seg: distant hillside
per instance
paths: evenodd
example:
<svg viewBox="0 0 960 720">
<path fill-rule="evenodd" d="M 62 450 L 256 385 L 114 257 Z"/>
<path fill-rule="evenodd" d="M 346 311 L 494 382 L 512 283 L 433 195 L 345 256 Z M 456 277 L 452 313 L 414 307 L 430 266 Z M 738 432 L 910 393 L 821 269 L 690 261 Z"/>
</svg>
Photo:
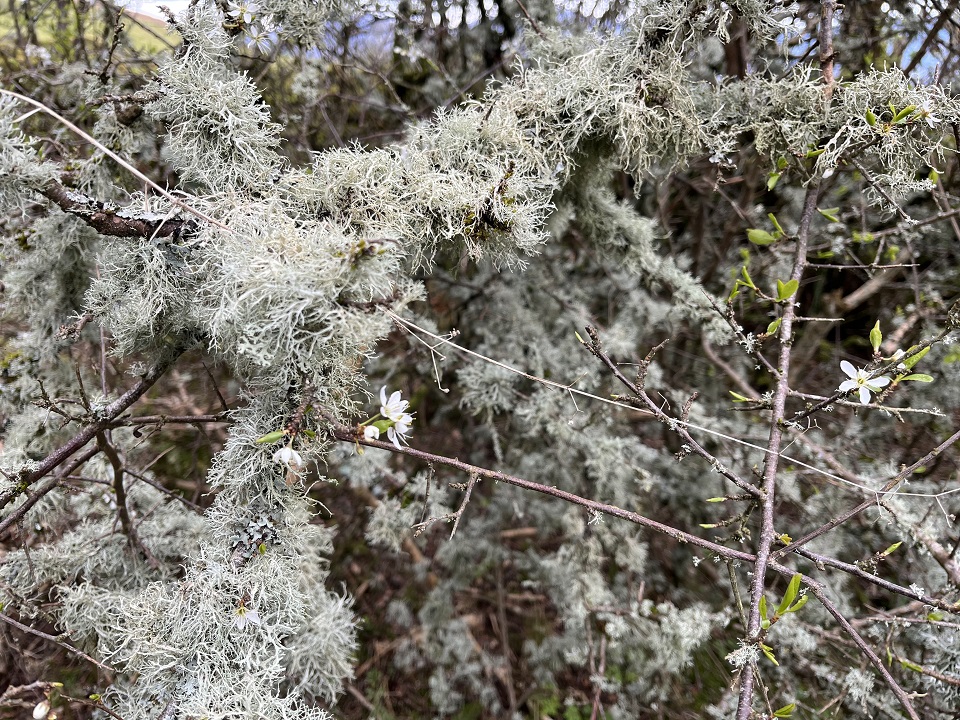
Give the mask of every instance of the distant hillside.
<svg viewBox="0 0 960 720">
<path fill-rule="evenodd" d="M 124 9 L 123 14 L 124 33 L 127 44 L 140 54 L 155 58 L 177 46 L 180 41 L 179 35 L 170 29 L 165 21 L 145 14 Z M 57 9 L 51 7 L 37 18 L 36 25 L 37 42 L 46 48 L 69 39 L 64 37 L 64 21 Z M 15 19 L 8 6 L 4 5 L 0 12 L 0 48 L 12 42 L 16 36 L 16 27 L 25 27 L 25 19 L 21 14 Z M 104 14 L 97 8 L 93 8 L 85 15 L 87 22 L 85 33 L 90 39 L 101 38 L 112 33 L 112 27 L 107 27 L 103 20 Z M 67 30 L 68 35 L 75 27 L 70 23 Z"/>
</svg>

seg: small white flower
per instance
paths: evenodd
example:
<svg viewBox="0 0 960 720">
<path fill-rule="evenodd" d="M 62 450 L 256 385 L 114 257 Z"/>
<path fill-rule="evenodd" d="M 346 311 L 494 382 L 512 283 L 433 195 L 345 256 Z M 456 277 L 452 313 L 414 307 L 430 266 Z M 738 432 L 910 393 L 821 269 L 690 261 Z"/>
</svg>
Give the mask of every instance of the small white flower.
<svg viewBox="0 0 960 720">
<path fill-rule="evenodd" d="M 256 14 L 260 9 L 257 3 L 250 3 L 240 2 L 227 12 L 227 15 L 245 24 L 251 23 Z"/>
<path fill-rule="evenodd" d="M 412 416 L 405 413 L 401 415 L 400 419 L 396 420 L 394 425 L 387 429 L 387 434 L 389 439 L 397 449 L 402 449 L 400 442 L 401 440 L 406 444 L 408 442 L 405 436 L 408 434 L 413 420 Z"/>
<path fill-rule="evenodd" d="M 37 704 L 33 710 L 32 717 L 36 720 L 45 720 L 49 715 L 51 707 L 49 700 L 45 699 Z"/>
<path fill-rule="evenodd" d="M 300 472 L 305 468 L 305 464 L 300 454 L 291 447 L 285 446 L 277 451 L 272 458 L 274 462 L 282 464 L 289 470 L 296 473 Z"/>
<path fill-rule="evenodd" d="M 842 382 L 837 390 L 844 392 L 848 392 L 858 388 L 860 402 L 865 405 L 869 404 L 871 400 L 871 392 L 878 393 L 892 381 L 886 376 L 871 378 L 867 371 L 855 368 L 850 362 L 843 360 L 840 364 L 841 369 L 849 379 Z"/>
<path fill-rule="evenodd" d="M 941 122 L 941 119 L 934 114 L 934 109 L 932 101 L 928 99 L 919 107 L 919 116 L 925 120 L 929 127 L 934 128 L 937 124 Z"/>
<path fill-rule="evenodd" d="M 268 32 L 264 29 L 259 28 L 255 25 L 249 26 L 249 35 L 246 41 L 247 47 L 250 49 L 256 48 L 263 54 L 267 54 L 271 49 L 272 39 Z"/>
<path fill-rule="evenodd" d="M 409 404 L 407 401 L 401 399 L 401 393 L 399 390 L 392 393 L 388 399 L 386 395 L 386 387 L 381 387 L 380 396 L 381 401 L 380 414 L 384 417 L 395 422 L 400 422 Z"/>
<path fill-rule="evenodd" d="M 380 433 L 380 429 L 373 425 L 369 425 L 364 427 L 363 434 L 364 439 L 369 440 L 375 440 L 379 439 Z"/>
<path fill-rule="evenodd" d="M 235 611 L 236 616 L 233 622 L 233 626 L 238 629 L 243 629 L 248 625 L 260 625 L 261 623 L 258 611 L 247 608 L 242 601 L 239 606 Z"/>
<path fill-rule="evenodd" d="M 822 175 L 823 179 L 826 179 L 830 177 L 835 173 L 835 169 L 833 168 L 827 168 L 823 171 Z"/>
</svg>

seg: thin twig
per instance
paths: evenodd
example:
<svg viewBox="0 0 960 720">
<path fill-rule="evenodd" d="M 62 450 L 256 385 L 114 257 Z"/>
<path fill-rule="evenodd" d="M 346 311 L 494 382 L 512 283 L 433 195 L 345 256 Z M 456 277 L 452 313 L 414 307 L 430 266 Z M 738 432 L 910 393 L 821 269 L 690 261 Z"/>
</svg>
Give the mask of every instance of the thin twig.
<svg viewBox="0 0 960 720">
<path fill-rule="evenodd" d="M 789 389 L 789 374 L 793 339 L 792 334 L 793 319 L 796 314 L 796 292 L 784 304 L 779 333 L 780 340 L 779 375 L 772 400 L 772 420 L 763 473 L 760 538 L 757 547 L 757 560 L 755 564 L 751 586 L 750 606 L 748 614 L 747 642 L 757 643 L 761 630 L 760 601 L 764 597 L 766 572 L 771 550 L 776 538 L 774 512 L 775 508 L 778 464 L 784 429 L 785 404 Z M 809 231 L 819 194 L 819 181 L 814 180 L 808 187 L 796 239 L 794 264 L 790 279 L 799 283 L 805 268 Z M 740 676 L 740 687 L 736 720 L 748 720 L 752 712 L 752 704 L 755 667 L 749 663 L 744 666 Z"/>
<path fill-rule="evenodd" d="M 132 165 L 76 125 L 43 104 L 19 93 L 0 88 L 0 93 L 27 103 L 46 113 L 91 144 L 136 177 L 144 182 L 172 203 L 201 219 L 224 230 L 231 230 L 228 226 L 203 213 L 171 194 Z"/>
<path fill-rule="evenodd" d="M 115 673 L 115 669 L 98 661 L 89 655 L 68 644 L 63 642 L 56 637 L 38 630 L 15 620 L 2 612 L 0 612 L 0 620 L 27 633 L 31 634 L 54 643 L 65 649 L 71 653 L 80 657 L 108 672 Z"/>
<path fill-rule="evenodd" d="M 81 449 L 112 421 L 144 395 L 175 362 L 181 350 L 169 354 L 142 377 L 140 381 L 115 401 L 111 403 L 98 414 L 98 418 L 85 427 L 69 441 L 40 461 L 34 470 L 19 475 L 17 486 L 0 497 L 0 509 L 6 506 L 28 487 L 45 476 Z M 0 532 L 9 527 L 8 518 L 0 522 Z"/>
<path fill-rule="evenodd" d="M 454 515 L 454 523 L 451 531 L 450 538 L 452 539 L 456 532 L 466 507 L 469 502 L 473 489 L 479 478 L 476 474 L 471 474 L 461 503 Z"/>
<path fill-rule="evenodd" d="M 921 720 L 914 708 L 910 698 L 888 671 L 885 665 L 870 646 L 826 595 L 822 585 L 809 577 L 803 576 L 802 581 L 809 589 L 823 606 L 834 618 L 845 632 L 850 636 L 860 651 L 876 669 L 892 691 L 911 720 Z M 788 569 L 771 562 L 771 568 L 781 572 Z"/>
<path fill-rule="evenodd" d="M 902 470 L 879 489 L 876 497 L 866 500 L 853 508 L 839 515 L 774 553 L 774 558 L 778 559 L 842 524 L 866 509 L 875 505 L 878 501 L 879 496 L 893 492 L 897 486 L 903 482 L 919 468 L 928 464 L 948 448 L 960 440 L 960 430 L 952 435 L 917 461 Z"/>
<path fill-rule="evenodd" d="M 437 455 L 409 447 L 395 448 L 391 443 L 366 439 L 353 428 L 335 426 L 330 429 L 331 435 L 341 441 L 377 448 L 418 458 L 424 461 L 456 468 L 466 473 L 488 478 L 567 501 L 595 512 L 625 519 L 671 537 L 680 542 L 695 545 L 727 559 L 751 562 L 755 560 L 753 555 L 726 547 L 630 511 L 595 501 L 552 487 L 507 474 L 466 463 L 458 459 Z"/>
</svg>

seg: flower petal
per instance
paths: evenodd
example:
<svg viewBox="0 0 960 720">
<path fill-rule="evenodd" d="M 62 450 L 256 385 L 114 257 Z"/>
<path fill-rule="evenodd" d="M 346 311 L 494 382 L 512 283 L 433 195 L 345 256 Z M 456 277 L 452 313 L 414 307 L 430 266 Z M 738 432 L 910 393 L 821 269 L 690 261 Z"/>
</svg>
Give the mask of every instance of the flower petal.
<svg viewBox="0 0 960 720">
<path fill-rule="evenodd" d="M 850 378 L 855 379 L 857 378 L 857 370 L 849 361 L 843 360 L 840 363 L 840 367 L 843 372 Z"/>
<path fill-rule="evenodd" d="M 873 378 L 868 382 L 868 386 L 873 387 L 883 388 L 890 384 L 891 379 L 885 376 L 878 376 L 880 377 Z"/>
<path fill-rule="evenodd" d="M 390 427 L 387 431 L 388 437 L 389 439 L 398 450 L 401 450 L 402 448 L 399 442 L 399 437 L 394 427 Z"/>
<path fill-rule="evenodd" d="M 860 387 L 859 393 L 859 397 L 861 404 L 866 405 L 870 403 L 871 398 L 870 391 L 865 387 Z"/>
<path fill-rule="evenodd" d="M 858 387 L 858 381 L 850 379 L 852 380 L 847 380 L 841 383 L 838 390 L 842 392 L 847 392 L 854 389 Z"/>
</svg>

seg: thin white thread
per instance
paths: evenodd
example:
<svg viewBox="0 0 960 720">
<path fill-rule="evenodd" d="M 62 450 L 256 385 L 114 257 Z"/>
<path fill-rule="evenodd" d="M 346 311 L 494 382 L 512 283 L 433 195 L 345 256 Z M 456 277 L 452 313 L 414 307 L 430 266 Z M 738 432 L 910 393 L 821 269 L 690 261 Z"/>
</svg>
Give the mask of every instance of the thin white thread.
<svg viewBox="0 0 960 720">
<path fill-rule="evenodd" d="M 631 411 L 654 416 L 653 412 L 606 398 L 553 381 L 534 376 L 471 350 L 427 330 L 406 319 L 401 318 L 389 309 L 384 309 L 385 313 L 401 326 L 421 332 L 461 352 L 536 382 Z M 903 497 L 936 498 L 960 492 L 960 487 L 934 494 L 898 492 L 896 488 L 885 491 L 880 491 L 844 478 L 782 453 L 777 453 L 780 458 L 832 479 L 840 483 L 857 489 L 863 492 L 877 496 L 896 494 Z M 703 432 L 765 453 L 769 452 L 765 447 L 692 423 L 674 419 L 676 424 Z M 435 349 L 427 345 L 434 353 Z M 905 477 L 898 486 L 905 482 Z"/>
<path fill-rule="evenodd" d="M 143 181 L 177 206 L 202 219 L 225 230 L 231 230 L 228 226 L 207 215 L 172 195 L 129 163 L 77 126 L 45 105 L 28 97 L 15 92 L 0 88 L 0 94 L 6 95 L 27 103 L 48 114 L 73 132 L 83 138 L 135 176 Z M 29 117 L 27 113 L 19 118 Z"/>
</svg>

